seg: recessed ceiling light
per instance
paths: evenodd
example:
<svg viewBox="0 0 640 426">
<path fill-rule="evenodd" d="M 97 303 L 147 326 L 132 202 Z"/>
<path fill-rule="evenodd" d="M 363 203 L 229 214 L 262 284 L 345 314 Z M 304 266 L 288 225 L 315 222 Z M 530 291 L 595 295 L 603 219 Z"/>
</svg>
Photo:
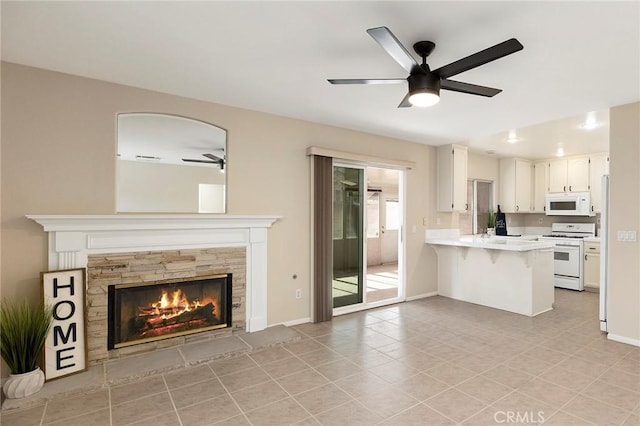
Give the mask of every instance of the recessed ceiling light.
<svg viewBox="0 0 640 426">
<path fill-rule="evenodd" d="M 507 142 L 512 144 L 521 141 L 522 139 L 518 137 L 515 130 L 510 130 L 508 138 L 506 140 Z"/>
<path fill-rule="evenodd" d="M 488 150 L 487 149 L 486 154 L 490 155 L 494 155 L 495 154 L 495 150 Z"/>
<path fill-rule="evenodd" d="M 582 129 L 587 130 L 592 130 L 597 128 L 601 126 L 602 123 L 598 122 L 596 118 L 595 112 L 589 112 L 584 122 L 578 126 Z"/>
<path fill-rule="evenodd" d="M 556 152 L 556 156 L 559 157 L 563 157 L 564 155 L 564 151 L 562 147 L 559 147 Z"/>
</svg>

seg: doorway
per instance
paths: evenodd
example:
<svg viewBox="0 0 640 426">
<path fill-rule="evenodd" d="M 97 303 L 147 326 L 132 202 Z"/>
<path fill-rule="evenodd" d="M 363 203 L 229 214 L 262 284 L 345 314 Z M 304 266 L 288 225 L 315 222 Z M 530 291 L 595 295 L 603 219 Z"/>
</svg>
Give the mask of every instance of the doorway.
<svg viewBox="0 0 640 426">
<path fill-rule="evenodd" d="M 403 300 L 404 292 L 402 277 L 402 233 L 404 221 L 403 186 L 403 171 L 399 170 L 369 166 L 358 166 L 343 164 L 335 164 L 333 178 L 333 306 L 335 315 L 397 302 Z"/>
</svg>

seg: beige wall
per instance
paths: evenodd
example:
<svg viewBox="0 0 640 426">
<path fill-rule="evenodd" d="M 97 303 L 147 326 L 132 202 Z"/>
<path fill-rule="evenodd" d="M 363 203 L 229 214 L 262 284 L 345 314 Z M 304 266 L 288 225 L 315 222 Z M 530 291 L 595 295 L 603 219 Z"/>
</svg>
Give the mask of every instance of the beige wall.
<svg viewBox="0 0 640 426">
<path fill-rule="evenodd" d="M 228 214 L 283 215 L 269 232 L 268 281 L 268 323 L 273 324 L 310 317 L 310 162 L 305 153 L 309 145 L 381 157 L 415 162 L 417 167 L 407 172 L 407 296 L 413 296 L 437 290 L 435 253 L 424 244 L 423 217 L 431 224 L 435 219 L 435 183 L 435 149 L 424 145 L 245 110 L 7 63 L 2 63 L 2 263 L 2 296 L 38 298 L 40 292 L 39 273 L 46 269 L 47 237 L 40 226 L 24 217 L 28 214 L 111 214 L 115 212 L 116 113 L 141 111 L 177 114 L 213 123 L 228 130 Z M 297 288 L 302 288 L 303 298 L 297 301 L 294 296 Z"/>
<path fill-rule="evenodd" d="M 617 242 L 617 232 L 624 230 L 640 231 L 640 102 L 612 108 L 610 112 L 610 217 L 609 260 L 610 272 L 608 330 L 611 335 L 634 341 L 640 346 L 640 251 L 637 242 Z"/>
</svg>

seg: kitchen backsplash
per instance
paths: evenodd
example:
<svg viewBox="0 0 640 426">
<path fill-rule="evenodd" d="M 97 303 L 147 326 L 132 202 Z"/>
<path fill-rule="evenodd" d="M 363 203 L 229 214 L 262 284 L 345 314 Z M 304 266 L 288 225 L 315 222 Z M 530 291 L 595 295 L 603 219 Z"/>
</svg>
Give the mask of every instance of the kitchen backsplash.
<svg viewBox="0 0 640 426">
<path fill-rule="evenodd" d="M 509 234 L 536 235 L 550 234 L 552 223 L 595 223 L 597 230 L 597 236 L 600 232 L 599 226 L 600 214 L 592 217 L 576 216 L 548 216 L 544 214 L 518 213 L 520 214 L 506 214 L 507 222 L 507 230 Z M 471 233 L 471 214 L 460 214 L 459 228 L 462 235 Z"/>
</svg>

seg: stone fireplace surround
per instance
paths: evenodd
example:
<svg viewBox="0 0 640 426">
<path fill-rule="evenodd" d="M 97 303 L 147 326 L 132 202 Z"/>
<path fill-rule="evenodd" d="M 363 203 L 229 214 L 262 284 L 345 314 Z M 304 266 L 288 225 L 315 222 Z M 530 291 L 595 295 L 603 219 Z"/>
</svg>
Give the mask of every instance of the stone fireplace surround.
<svg viewBox="0 0 640 426">
<path fill-rule="evenodd" d="M 106 323 L 93 323 L 98 326 L 98 335 L 91 336 L 92 320 L 106 312 L 106 296 L 101 296 L 106 284 L 97 279 L 96 265 L 107 267 L 99 272 L 109 271 L 109 262 L 120 265 L 123 259 L 137 259 L 142 262 L 151 257 L 168 265 L 167 276 L 197 277 L 198 266 L 205 273 L 223 268 L 236 269 L 237 281 L 234 275 L 234 292 L 244 286 L 244 294 L 234 294 L 235 315 L 245 313 L 244 318 L 235 319 L 233 328 L 251 332 L 259 331 L 267 328 L 267 230 L 280 217 L 274 216 L 243 216 L 196 214 L 160 214 L 156 215 L 119 214 L 115 215 L 30 215 L 26 217 L 39 223 L 49 235 L 48 266 L 49 271 L 89 267 L 88 290 L 99 298 L 94 304 L 89 303 L 86 312 L 88 320 L 89 364 L 104 361 L 107 356 L 116 357 L 121 355 L 117 352 L 107 355 L 106 330 L 103 339 L 102 328 L 106 329 Z M 127 278 L 133 279 L 146 278 L 138 272 Z M 92 300 L 88 293 L 87 301 Z"/>
</svg>

